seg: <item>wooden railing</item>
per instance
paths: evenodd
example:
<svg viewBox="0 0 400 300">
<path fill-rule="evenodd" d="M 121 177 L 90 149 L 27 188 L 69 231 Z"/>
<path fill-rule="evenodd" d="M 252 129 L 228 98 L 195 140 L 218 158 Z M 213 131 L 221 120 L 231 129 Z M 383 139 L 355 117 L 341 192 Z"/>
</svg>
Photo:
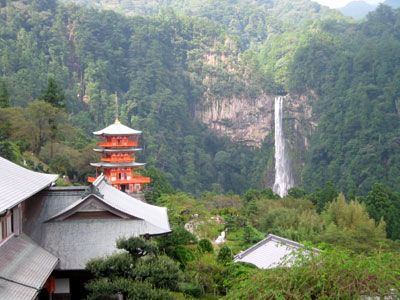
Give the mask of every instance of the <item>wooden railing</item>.
<svg viewBox="0 0 400 300">
<path fill-rule="evenodd" d="M 113 157 L 104 157 L 100 160 L 104 162 L 109 162 L 113 163 L 113 162 L 117 163 L 132 162 L 135 160 L 133 157 L 119 157 L 121 158 Z"/>
<path fill-rule="evenodd" d="M 114 184 L 128 184 L 133 183 L 133 184 L 137 183 L 142 184 L 147 184 L 151 182 L 151 180 L 149 177 L 139 176 L 131 176 L 131 179 L 118 179 L 112 180 L 112 178 L 110 178 L 111 183 Z"/>
<path fill-rule="evenodd" d="M 138 146 L 138 141 L 134 141 L 122 142 L 119 143 L 115 142 L 111 142 L 103 141 L 105 142 L 100 142 L 97 144 L 101 147 L 110 148 L 117 148 L 130 147 L 134 147 Z"/>
</svg>

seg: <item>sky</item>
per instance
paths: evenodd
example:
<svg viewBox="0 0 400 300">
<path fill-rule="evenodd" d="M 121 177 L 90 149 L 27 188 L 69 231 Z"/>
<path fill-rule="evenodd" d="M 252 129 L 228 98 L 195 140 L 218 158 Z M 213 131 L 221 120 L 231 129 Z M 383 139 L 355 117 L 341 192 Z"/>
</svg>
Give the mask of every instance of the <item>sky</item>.
<svg viewBox="0 0 400 300">
<path fill-rule="evenodd" d="M 337 8 L 345 6 L 348 3 L 354 1 L 352 0 L 314 0 L 314 1 L 326 6 L 328 6 L 332 8 Z M 371 4 L 377 4 L 384 1 L 385 0 L 362 0 Z"/>
</svg>

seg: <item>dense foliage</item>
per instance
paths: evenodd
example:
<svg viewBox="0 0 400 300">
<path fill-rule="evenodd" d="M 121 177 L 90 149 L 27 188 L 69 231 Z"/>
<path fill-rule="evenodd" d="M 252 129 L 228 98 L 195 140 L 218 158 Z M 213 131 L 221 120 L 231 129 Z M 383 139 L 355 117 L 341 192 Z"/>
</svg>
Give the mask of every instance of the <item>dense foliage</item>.
<svg viewBox="0 0 400 300">
<path fill-rule="evenodd" d="M 310 193 L 330 181 L 348 196 L 365 195 L 376 181 L 381 181 L 391 189 L 398 191 L 400 177 L 398 148 L 399 122 L 398 103 L 399 93 L 399 12 L 382 5 L 364 22 L 351 23 L 334 12 L 306 0 L 288 1 L 184 1 L 138 1 L 134 3 L 123 1 L 72 1 L 97 7 L 110 8 L 136 17 L 128 17 L 108 11 L 81 8 L 48 0 L 26 1 L 4 1 L 0 11 L 0 46 L 1 54 L 0 107 L 25 106 L 36 99 L 42 99 L 59 108 L 65 105 L 68 120 L 87 134 L 112 122 L 115 117 L 117 97 L 120 118 L 128 125 L 144 131 L 141 141 L 145 151 L 140 158 L 160 170 L 174 187 L 198 194 L 205 190 L 242 192 L 250 187 L 261 187 L 272 173 L 266 172 L 273 153 L 273 140 L 267 139 L 261 149 L 252 149 L 216 136 L 193 118 L 197 104 L 205 98 L 215 102 L 220 97 L 241 96 L 250 100 L 259 93 L 293 93 L 312 94 L 317 101 L 311 103 L 319 125 L 312 137 L 300 180 Z M 8 144 L 2 146 L 2 153 L 20 152 L 19 157 L 25 159 L 28 149 L 55 173 L 80 163 L 68 155 L 57 161 L 43 159 L 43 150 L 23 139 L 7 138 Z M 79 169 L 73 172 L 81 181 L 88 173 Z M 319 212 L 325 204 L 320 202 Z"/>
<path fill-rule="evenodd" d="M 175 209 L 169 210 L 173 231 L 170 235 L 154 238 L 152 242 L 137 238 L 117 240 L 117 247 L 126 251 L 108 257 L 91 261 L 86 267 L 96 277 L 87 285 L 90 300 L 121 293 L 130 299 L 157 299 L 161 297 L 215 299 L 225 297 L 229 299 L 356 299 L 363 295 L 373 296 L 394 295 L 399 289 L 399 243 L 387 240 L 384 221 L 376 222 L 369 216 L 365 205 L 357 201 L 346 201 L 342 193 L 326 205 L 319 215 L 316 206 L 304 197 L 277 199 L 267 191 L 252 190 L 240 197 L 234 194 L 222 195 L 207 193 L 198 200 L 184 193 L 164 194 L 154 200 L 156 204 L 162 204 Z M 262 239 L 269 232 L 304 243 L 306 248 L 298 253 L 290 268 L 284 267 L 268 270 L 260 270 L 249 264 L 232 263 L 233 255 Z M 226 240 L 222 245 L 213 242 L 223 229 L 226 233 Z M 320 250 L 311 256 L 310 247 L 316 247 Z M 141 286 L 147 291 L 139 293 Z M 313 199 L 320 197 L 313 195 Z"/>
<path fill-rule="evenodd" d="M 202 92 L 201 77 L 212 70 L 201 71 L 203 67 L 202 55 L 213 43 L 222 43 L 224 34 L 220 26 L 203 19 L 179 17 L 172 12 L 149 18 L 126 18 L 110 11 L 104 12 L 57 4 L 52 1 L 8 1 L 0 10 L 0 58 L 1 62 L 0 77 L 0 107 L 15 106 L 26 106 L 36 99 L 41 99 L 58 108 L 65 106 L 68 122 L 82 129 L 89 135 L 91 131 L 104 127 L 114 121 L 117 97 L 120 118 L 124 124 L 144 131 L 141 140 L 145 156 L 138 157 L 162 171 L 174 187 L 197 193 L 205 189 L 234 190 L 239 192 L 251 184 L 247 178 L 261 178 L 254 172 L 257 159 L 252 149 L 217 137 L 193 118 L 193 109 Z M 79 178 L 82 182 L 87 173 L 80 172 L 79 163 L 74 156 L 63 155 L 63 161 L 46 160 L 51 172 L 59 172 L 75 165 Z M 42 162 L 48 139 L 35 144 L 22 138 L 9 138 L 18 147 L 22 143 L 27 145 L 19 149 L 25 158 L 25 150 L 31 150 Z M 59 152 L 69 152 L 61 143 Z M 1 109 L 0 114 L 7 117 L 8 112 Z M 54 164 L 62 165 L 58 168 L 52 168 Z M 14 126 L 12 130 L 20 131 Z"/>
<path fill-rule="evenodd" d="M 287 268 L 279 268 L 267 271 L 259 271 L 251 273 L 246 279 L 240 278 L 226 298 L 233 299 L 356 299 L 363 297 L 386 296 L 397 297 L 400 284 L 398 271 L 400 262 L 398 256 L 387 254 L 377 254 L 367 257 L 363 255 L 350 255 L 346 252 L 340 251 L 328 251 L 311 258 L 300 254 L 294 266 Z"/>
<path fill-rule="evenodd" d="M 68 175 L 73 182 L 84 182 L 91 169 L 89 162 L 97 160 L 92 150 L 95 143 L 89 133 L 113 122 L 117 113 L 124 124 L 145 131 L 140 140 L 145 152 L 137 160 L 146 160 L 150 165 L 146 172 L 153 179 L 144 196 L 148 202 L 168 207 L 173 232 L 152 242 L 139 238 L 121 239 L 117 243 L 120 252 L 112 256 L 93 260 L 86 266 L 95 278 L 87 286 L 90 299 L 103 299 L 120 293 L 128 299 L 161 299 L 191 297 L 246 299 L 308 299 L 356 298 L 362 295 L 377 296 L 399 291 L 400 187 L 399 115 L 400 85 L 400 11 L 382 5 L 363 22 L 353 23 L 308 0 L 160 1 L 73 1 L 114 9 L 126 14 L 80 7 L 51 0 L 2 0 L 0 4 L 0 155 L 33 169 Z M 269 189 L 257 190 L 268 182 L 266 168 L 273 155 L 273 140 L 268 136 L 260 149 L 254 149 L 215 135 L 195 118 L 196 107 L 202 100 L 215 101 L 222 97 L 240 96 L 250 101 L 260 93 L 283 94 L 287 93 L 312 95 L 312 108 L 318 124 L 311 140 L 301 179 L 303 186 L 290 189 L 288 197 L 281 199 Z M 300 257 L 299 263 L 292 268 L 278 268 L 272 271 L 257 270 L 252 266 L 232 263 L 233 255 L 263 239 L 268 232 L 318 247 L 322 251 L 315 257 Z M 213 242 L 223 232 L 227 236 L 222 246 Z M 65 177 L 59 184 L 70 184 Z"/>
<path fill-rule="evenodd" d="M 383 182 L 390 188 L 398 190 L 400 182 L 400 146 L 398 138 L 400 133 L 399 111 L 400 83 L 400 54 L 398 50 L 400 46 L 400 12 L 381 5 L 374 13 L 369 15 L 365 23 L 351 25 L 334 22 L 322 24 L 317 34 L 313 35 L 307 44 L 296 53 L 295 64 L 292 69 L 294 89 L 313 89 L 320 95 L 319 100 L 315 105 L 315 113 L 320 116 L 318 128 L 313 136 L 308 160 L 304 172 L 304 184 L 310 189 L 315 189 L 328 180 L 333 181 L 336 186 L 350 195 L 365 194 L 377 180 Z"/>
</svg>

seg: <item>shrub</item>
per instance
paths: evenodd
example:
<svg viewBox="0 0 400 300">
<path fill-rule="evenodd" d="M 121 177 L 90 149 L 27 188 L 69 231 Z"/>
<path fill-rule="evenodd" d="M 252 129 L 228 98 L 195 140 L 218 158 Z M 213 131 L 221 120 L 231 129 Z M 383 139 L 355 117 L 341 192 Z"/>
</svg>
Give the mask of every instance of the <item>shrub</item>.
<svg viewBox="0 0 400 300">
<path fill-rule="evenodd" d="M 162 300 L 170 300 L 174 299 L 168 291 L 162 290 L 158 290 L 153 288 L 153 286 L 148 283 L 142 282 L 137 282 L 130 279 L 122 278 L 118 278 L 112 281 L 104 279 L 98 279 L 90 282 L 86 285 L 86 289 L 90 290 L 90 294 L 87 298 L 87 300 L 95 300 L 112 299 L 112 296 L 119 294 L 123 295 L 124 299 L 133 300 L 143 299 Z"/>
<path fill-rule="evenodd" d="M 181 283 L 179 286 L 181 291 L 186 295 L 194 297 L 196 297 L 196 298 L 201 296 L 204 294 L 204 290 L 202 286 L 197 284 L 191 283 Z"/>
<path fill-rule="evenodd" d="M 182 278 L 182 273 L 179 268 L 178 264 L 168 257 L 166 256 L 161 256 L 159 257 L 155 257 L 148 259 L 139 260 L 132 272 L 132 277 L 137 280 L 141 281 L 145 281 L 150 283 L 154 286 L 158 288 L 163 288 L 173 290 L 175 291 L 178 290 L 178 284 Z"/>
<path fill-rule="evenodd" d="M 363 255 L 353 255 L 345 251 L 335 250 L 321 253 L 310 260 L 308 256 L 300 257 L 291 268 L 279 268 L 267 270 L 257 270 L 234 280 L 227 298 L 232 299 L 358 299 L 362 296 L 368 296 L 373 298 L 377 296 L 386 296 L 396 292 L 395 299 L 400 290 L 400 258 L 398 254 L 380 253 L 369 256 Z"/>
<path fill-rule="evenodd" d="M 217 261 L 220 263 L 225 264 L 231 262 L 233 258 L 233 255 L 231 250 L 230 247 L 226 246 L 223 246 L 220 250 L 217 257 Z"/>
<path fill-rule="evenodd" d="M 212 243 L 207 239 L 203 239 L 199 241 L 199 249 L 202 253 L 203 252 L 213 253 L 214 251 Z"/>
</svg>

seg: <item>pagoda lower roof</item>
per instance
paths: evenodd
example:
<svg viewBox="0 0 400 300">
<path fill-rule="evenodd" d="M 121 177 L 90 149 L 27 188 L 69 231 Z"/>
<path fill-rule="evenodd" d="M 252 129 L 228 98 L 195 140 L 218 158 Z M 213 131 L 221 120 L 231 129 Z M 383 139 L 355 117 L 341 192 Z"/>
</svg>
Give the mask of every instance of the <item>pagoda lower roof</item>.
<svg viewBox="0 0 400 300">
<path fill-rule="evenodd" d="M 142 148 L 122 148 L 116 149 L 98 148 L 94 148 L 96 149 L 92 149 L 96 152 L 105 152 L 110 153 L 127 152 L 135 152 L 142 151 Z"/>
<path fill-rule="evenodd" d="M 146 165 L 144 164 L 146 163 L 131 162 L 117 163 L 99 162 L 97 163 L 92 163 L 89 165 L 96 167 L 138 167 Z"/>
</svg>

